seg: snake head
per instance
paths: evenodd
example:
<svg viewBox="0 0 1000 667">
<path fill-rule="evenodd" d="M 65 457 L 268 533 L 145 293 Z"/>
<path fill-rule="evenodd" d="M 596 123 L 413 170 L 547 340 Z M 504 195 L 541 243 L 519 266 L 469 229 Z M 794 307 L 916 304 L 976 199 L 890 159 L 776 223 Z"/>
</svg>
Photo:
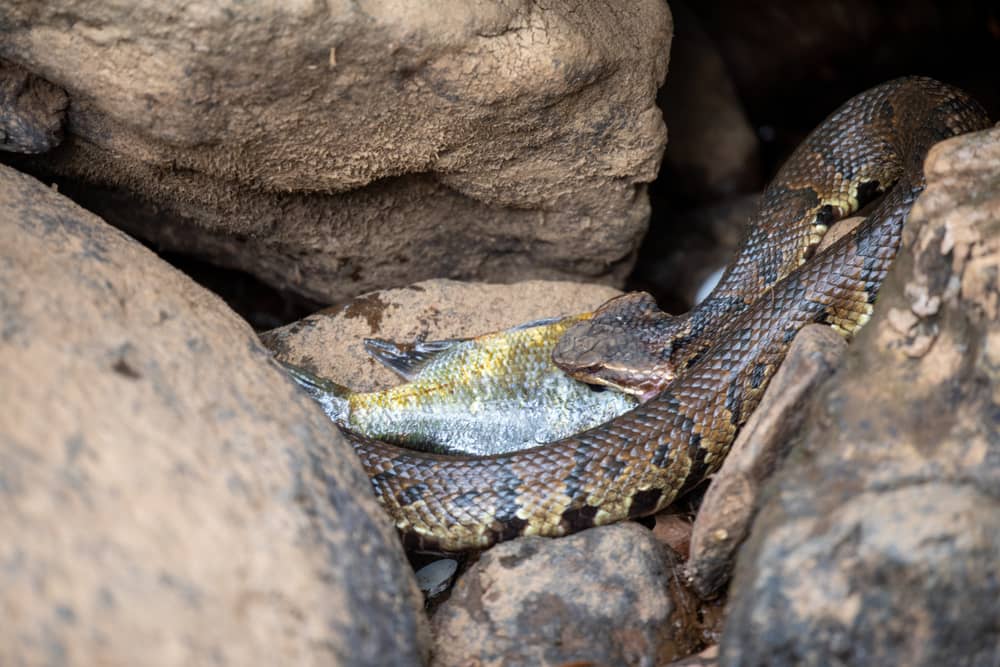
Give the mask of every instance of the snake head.
<svg viewBox="0 0 1000 667">
<path fill-rule="evenodd" d="M 673 379 L 677 370 L 671 360 L 672 342 L 678 319 L 661 312 L 650 294 L 643 292 L 624 294 L 607 302 L 594 312 L 593 317 L 569 328 L 556 344 L 552 354 L 553 362 L 573 378 L 586 383 L 607 386 L 637 396 L 644 401 L 660 393 Z"/>
</svg>

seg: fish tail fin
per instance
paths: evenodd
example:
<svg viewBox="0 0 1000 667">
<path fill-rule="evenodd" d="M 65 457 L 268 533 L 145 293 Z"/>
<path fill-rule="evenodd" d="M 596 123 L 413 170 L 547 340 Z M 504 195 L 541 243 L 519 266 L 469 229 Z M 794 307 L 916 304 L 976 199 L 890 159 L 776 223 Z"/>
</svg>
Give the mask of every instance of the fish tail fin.
<svg viewBox="0 0 1000 667">
<path fill-rule="evenodd" d="M 349 398 L 353 392 L 348 388 L 325 378 L 320 377 L 298 366 L 278 360 L 280 364 L 286 371 L 314 400 L 318 402 L 329 417 L 338 423 L 345 424 L 349 413 Z"/>
<path fill-rule="evenodd" d="M 399 344 L 388 340 L 376 338 L 364 338 L 364 347 L 369 355 L 408 381 L 412 381 L 418 378 L 425 368 L 442 354 L 451 349 L 456 345 L 464 343 L 470 339 L 463 338 L 450 339 L 435 341 L 424 341 L 420 340 L 412 344 Z"/>
</svg>

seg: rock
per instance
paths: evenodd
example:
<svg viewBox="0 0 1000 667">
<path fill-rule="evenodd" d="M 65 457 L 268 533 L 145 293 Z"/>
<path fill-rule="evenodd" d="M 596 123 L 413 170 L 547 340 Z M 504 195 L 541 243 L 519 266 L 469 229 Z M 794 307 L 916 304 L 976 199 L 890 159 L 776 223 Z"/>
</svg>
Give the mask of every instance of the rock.
<svg viewBox="0 0 1000 667">
<path fill-rule="evenodd" d="M 529 281 L 508 285 L 469 283 L 446 280 L 431 280 L 403 288 L 370 293 L 360 297 L 342 307 L 325 310 L 292 324 L 263 334 L 261 339 L 283 361 L 307 367 L 318 374 L 358 391 L 373 391 L 387 388 L 402 382 L 398 376 L 367 355 L 363 346 L 364 337 L 379 337 L 403 343 L 411 342 L 422 336 L 428 340 L 473 336 L 540 319 L 586 312 L 621 293 L 605 286 L 553 281 Z"/>
<path fill-rule="evenodd" d="M 837 222 L 831 226 L 829 230 L 823 237 L 816 249 L 816 252 L 821 252 L 830 246 L 843 236 L 847 235 L 866 218 L 863 216 L 853 216 Z"/>
<path fill-rule="evenodd" d="M 668 8 L 661 0 L 643 0 L 622 5 L 567 0 L 553 4 L 491 0 L 452 2 L 433 11 L 415 0 L 250 5 L 178 0 L 135 6 L 56 0 L 39 5 L 10 2 L 0 7 L 0 23 L 6 27 L 0 54 L 69 92 L 71 137 L 50 159 L 16 163 L 61 178 L 60 186 L 109 220 L 166 248 L 197 253 L 328 304 L 376 289 L 439 276 L 509 282 L 531 278 L 580 278 L 620 283 L 629 270 L 650 211 L 644 185 L 655 178 L 667 135 L 654 96 L 666 73 L 672 27 Z"/>
<path fill-rule="evenodd" d="M 433 598 L 444 592 L 452 582 L 458 567 L 458 562 L 450 558 L 435 560 L 416 571 L 416 580 L 418 585 L 427 598 Z"/>
<path fill-rule="evenodd" d="M 657 539 L 671 548 L 681 559 L 686 561 L 689 557 L 690 543 L 692 532 L 692 523 L 689 516 L 675 513 L 672 507 L 654 515 L 653 534 Z"/>
<path fill-rule="evenodd" d="M 712 273 L 728 264 L 734 255 L 750 217 L 759 203 L 759 194 L 731 198 L 720 203 L 699 207 L 664 218 L 665 224 L 652 229 L 640 255 L 633 279 L 636 284 L 656 295 L 659 304 L 666 312 L 681 313 L 690 309 L 702 284 Z"/>
<path fill-rule="evenodd" d="M 534 537 L 522 538 L 501 544 L 488 551 L 460 577 L 449 598 L 437 610 L 431 620 L 436 642 L 431 665 L 560 665 L 574 661 L 613 665 L 658 665 L 704 646 L 703 628 L 676 620 L 686 613 L 693 616 L 697 606 L 695 598 L 677 583 L 678 558 L 646 529 L 632 522 L 588 530 L 557 540 Z"/>
<path fill-rule="evenodd" d="M 943 3 L 936 0 L 909 0 L 904 8 L 861 0 L 804 0 L 793 4 L 773 3 L 753 5 L 737 0 L 704 0 L 691 4 L 722 55 L 736 86 L 757 118 L 763 114 L 799 122 L 811 116 L 815 124 L 840 102 L 869 84 L 913 71 L 917 63 L 925 62 L 928 39 L 940 44 L 968 42 L 990 14 L 975 3 Z"/>
<path fill-rule="evenodd" d="M 770 384 L 760 404 L 741 431 L 721 468 L 713 478 L 703 500 L 692 530 L 690 557 L 685 567 L 688 582 L 698 595 L 706 598 L 716 593 L 728 581 L 737 550 L 749 532 L 754 509 L 763 486 L 786 451 L 790 439 L 802 425 L 805 406 L 818 388 L 836 369 L 846 349 L 846 341 L 828 326 L 810 325 L 799 332 Z"/>
<path fill-rule="evenodd" d="M 737 195 L 759 190 L 762 186 L 759 159 L 759 142 L 746 114 L 720 53 L 695 14 L 682 3 L 673 2 L 671 8 L 676 23 L 669 77 L 660 91 L 659 100 L 670 134 L 669 146 L 664 155 L 665 181 L 671 192 L 699 202 L 714 202 Z"/>
<path fill-rule="evenodd" d="M 43 80 L 30 74 L 22 68 L 0 59 L 0 150 L 24 153 L 39 153 L 47 151 L 59 144 L 63 136 L 63 125 L 68 99 L 63 91 Z"/>
<path fill-rule="evenodd" d="M 849 349 L 844 367 L 816 396 L 802 438 L 777 476 L 740 557 L 731 591 L 732 604 L 721 648 L 723 665 L 903 664 L 912 665 L 1000 665 L 1000 494 L 1000 284 L 1000 128 L 951 139 L 933 148 L 924 166 L 929 185 L 917 202 L 903 236 L 903 248 L 881 293 L 874 317 Z"/>
<path fill-rule="evenodd" d="M 319 409 L 280 371 L 248 326 L 211 295 L 131 239 L 32 178 L 0 166 L 0 366 L 5 408 L 0 413 L 0 591 L 0 664 L 121 665 L 275 664 L 414 665 L 426 658 L 429 636 L 419 593 L 395 533 L 371 494 L 369 482 L 350 448 Z M 77 27 L 94 37 L 92 24 Z"/>
<path fill-rule="evenodd" d="M 681 660 L 670 663 L 667 667 L 717 667 L 718 663 L 718 646 L 713 646 L 698 654 Z"/>
</svg>

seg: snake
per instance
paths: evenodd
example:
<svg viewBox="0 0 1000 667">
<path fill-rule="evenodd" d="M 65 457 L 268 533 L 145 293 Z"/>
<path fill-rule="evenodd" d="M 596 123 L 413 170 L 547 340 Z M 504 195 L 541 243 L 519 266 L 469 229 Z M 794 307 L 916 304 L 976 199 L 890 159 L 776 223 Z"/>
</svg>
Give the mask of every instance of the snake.
<svg viewBox="0 0 1000 667">
<path fill-rule="evenodd" d="M 883 83 L 848 100 L 821 124 L 795 150 L 764 191 L 736 255 L 713 294 L 685 316 L 672 318 L 659 312 L 648 296 L 628 294 L 601 306 L 595 318 L 566 333 L 553 358 L 597 382 L 641 389 L 652 397 L 617 418 L 564 439 L 515 452 L 488 456 L 452 456 L 415 451 L 346 431 L 378 499 L 395 524 L 407 549 L 437 552 L 481 550 L 503 540 L 530 535 L 554 537 L 657 512 L 720 468 L 740 428 L 752 413 L 798 330 L 810 323 L 827 324 L 849 339 L 870 319 L 879 288 L 899 248 L 905 219 L 925 185 L 922 164 L 931 146 L 944 139 L 990 126 L 985 110 L 963 91 L 925 77 L 907 77 Z M 814 250 L 829 226 L 881 197 L 859 225 L 819 253 Z"/>
</svg>

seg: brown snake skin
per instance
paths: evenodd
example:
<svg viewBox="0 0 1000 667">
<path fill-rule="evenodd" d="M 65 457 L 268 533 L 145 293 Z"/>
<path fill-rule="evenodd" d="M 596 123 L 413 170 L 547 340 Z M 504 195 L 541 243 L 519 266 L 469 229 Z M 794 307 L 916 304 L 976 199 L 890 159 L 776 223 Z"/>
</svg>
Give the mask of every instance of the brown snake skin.
<svg viewBox="0 0 1000 667">
<path fill-rule="evenodd" d="M 881 283 L 898 248 L 903 221 L 924 184 L 921 164 L 931 145 L 945 138 L 989 126 L 982 108 L 960 91 L 930 79 L 913 77 L 891 81 L 852 98 L 814 131 L 767 189 L 740 254 L 729 269 L 720 299 L 708 303 L 706 316 L 692 313 L 668 355 L 652 353 L 654 357 L 680 359 L 677 378 L 651 400 L 603 425 L 557 442 L 509 454 L 484 457 L 457 457 L 420 453 L 348 433 L 372 482 L 377 497 L 394 520 L 407 546 L 421 550 L 458 551 L 484 548 L 519 535 L 557 536 L 658 511 L 719 467 L 739 429 L 752 412 L 798 329 L 811 322 L 828 323 L 848 337 L 867 321 Z M 804 263 L 825 225 L 856 210 L 861 202 L 888 189 L 881 203 L 856 230 Z M 658 341 L 662 332 L 638 334 Z"/>
</svg>

